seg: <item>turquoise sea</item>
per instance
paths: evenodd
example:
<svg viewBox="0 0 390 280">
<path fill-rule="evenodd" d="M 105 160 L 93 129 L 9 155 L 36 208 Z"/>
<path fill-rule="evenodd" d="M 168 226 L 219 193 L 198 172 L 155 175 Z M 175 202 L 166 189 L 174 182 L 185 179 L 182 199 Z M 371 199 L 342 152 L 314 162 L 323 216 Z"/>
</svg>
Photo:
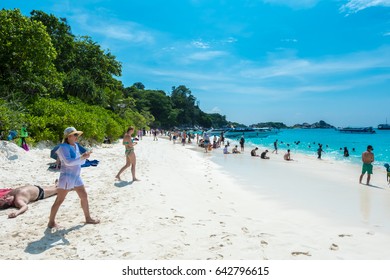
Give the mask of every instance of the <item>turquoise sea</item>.
<svg viewBox="0 0 390 280">
<path fill-rule="evenodd" d="M 322 155 L 322 159 L 332 159 L 360 164 L 361 160 L 361 155 L 366 149 L 368 145 L 372 145 L 374 149 L 375 160 L 374 165 L 379 165 L 383 166 L 384 163 L 390 163 L 390 130 L 376 130 L 376 134 L 353 134 L 343 133 L 333 129 L 281 129 L 277 134 L 269 136 L 265 138 L 250 138 L 246 139 L 245 144 L 248 148 L 257 145 L 259 149 L 266 148 L 271 152 L 273 149 L 273 143 L 277 138 L 279 152 L 284 153 L 287 149 L 291 150 L 292 155 L 296 152 L 317 157 L 318 142 L 322 144 L 324 152 Z M 348 148 L 350 156 L 346 159 L 343 155 L 344 146 Z"/>
</svg>

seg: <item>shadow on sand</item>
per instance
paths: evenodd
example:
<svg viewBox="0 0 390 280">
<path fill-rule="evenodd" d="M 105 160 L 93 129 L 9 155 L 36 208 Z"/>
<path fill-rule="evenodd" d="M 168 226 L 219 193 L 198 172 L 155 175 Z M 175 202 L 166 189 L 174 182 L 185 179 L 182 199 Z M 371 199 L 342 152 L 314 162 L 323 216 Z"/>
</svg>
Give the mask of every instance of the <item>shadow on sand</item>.
<svg viewBox="0 0 390 280">
<path fill-rule="evenodd" d="M 114 185 L 119 188 L 125 187 L 133 184 L 133 181 L 118 181 L 120 182 L 115 182 Z"/>
<path fill-rule="evenodd" d="M 47 228 L 44 232 L 44 236 L 39 240 L 31 242 L 28 244 L 25 250 L 26 253 L 35 254 L 39 254 L 49 249 L 59 245 L 68 245 L 70 244 L 68 240 L 66 239 L 65 235 L 72 231 L 77 230 L 81 228 L 86 225 L 78 225 L 67 229 L 60 229 L 53 232 L 51 228 Z"/>
</svg>

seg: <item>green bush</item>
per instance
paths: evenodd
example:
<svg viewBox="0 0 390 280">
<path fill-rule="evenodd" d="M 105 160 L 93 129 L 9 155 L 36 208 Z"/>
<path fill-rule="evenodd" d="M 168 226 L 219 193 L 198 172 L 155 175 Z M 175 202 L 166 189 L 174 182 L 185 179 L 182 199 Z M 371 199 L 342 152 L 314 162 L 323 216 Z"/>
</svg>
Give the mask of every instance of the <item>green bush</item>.
<svg viewBox="0 0 390 280">
<path fill-rule="evenodd" d="M 63 132 L 66 127 L 73 126 L 77 129 L 83 131 L 83 142 L 94 143 L 102 143 L 105 137 L 109 137 L 113 142 L 122 136 L 128 126 L 138 124 L 144 126 L 145 119 L 137 112 L 127 109 L 124 119 L 112 112 L 101 107 L 88 105 L 77 99 L 71 99 L 70 101 L 56 100 L 47 98 L 43 98 L 28 107 L 27 121 L 29 125 L 28 128 L 30 135 L 36 141 L 50 140 L 56 143 L 61 141 L 63 136 Z"/>
</svg>

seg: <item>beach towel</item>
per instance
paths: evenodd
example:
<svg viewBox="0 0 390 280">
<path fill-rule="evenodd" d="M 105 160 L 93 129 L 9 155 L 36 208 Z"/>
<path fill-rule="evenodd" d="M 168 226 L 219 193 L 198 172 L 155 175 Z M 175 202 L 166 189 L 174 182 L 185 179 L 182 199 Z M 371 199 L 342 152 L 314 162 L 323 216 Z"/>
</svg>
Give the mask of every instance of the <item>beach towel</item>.
<svg viewBox="0 0 390 280">
<path fill-rule="evenodd" d="M 97 166 L 99 162 L 98 160 L 89 160 L 87 159 L 83 165 L 80 166 L 82 167 Z"/>
<path fill-rule="evenodd" d="M 12 189 L 8 188 L 3 188 L 5 189 L 0 189 L 0 198 L 2 198 L 6 196 L 11 190 L 12 192 Z"/>
</svg>

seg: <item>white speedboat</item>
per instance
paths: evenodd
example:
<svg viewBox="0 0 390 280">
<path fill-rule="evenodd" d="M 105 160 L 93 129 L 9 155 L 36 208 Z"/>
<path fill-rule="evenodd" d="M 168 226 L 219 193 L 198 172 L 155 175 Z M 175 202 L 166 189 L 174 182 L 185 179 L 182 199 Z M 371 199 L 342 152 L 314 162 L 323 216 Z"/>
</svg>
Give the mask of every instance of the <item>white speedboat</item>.
<svg viewBox="0 0 390 280">
<path fill-rule="evenodd" d="M 215 128 L 211 129 L 205 132 L 210 136 L 218 136 L 218 137 L 220 136 L 222 132 L 226 132 L 229 128 Z"/>
</svg>

